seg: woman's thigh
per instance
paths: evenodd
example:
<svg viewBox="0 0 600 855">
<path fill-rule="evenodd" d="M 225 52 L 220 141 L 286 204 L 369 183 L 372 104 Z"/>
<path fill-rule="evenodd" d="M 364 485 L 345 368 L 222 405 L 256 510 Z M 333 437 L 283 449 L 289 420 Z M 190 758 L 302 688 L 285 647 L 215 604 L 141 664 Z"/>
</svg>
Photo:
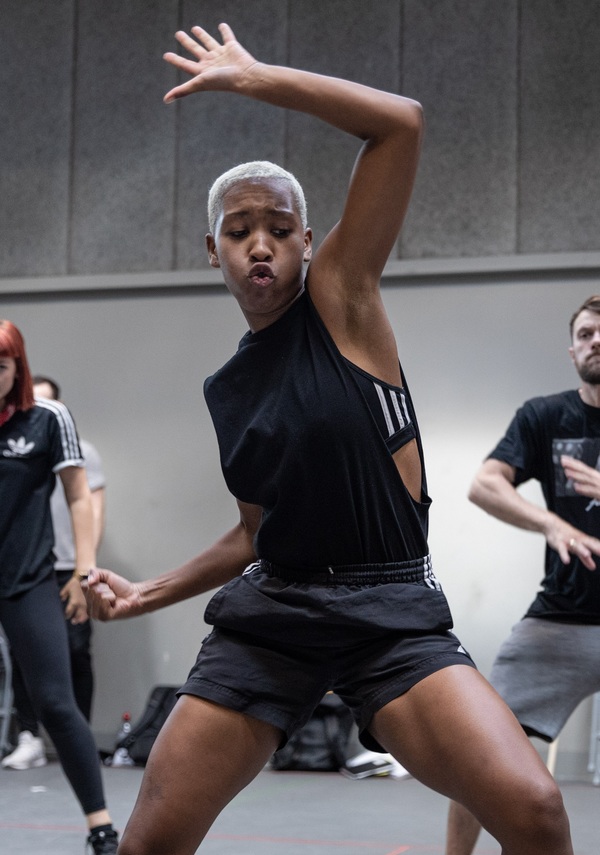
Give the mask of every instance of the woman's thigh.
<svg viewBox="0 0 600 855">
<path fill-rule="evenodd" d="M 507 841 L 505 852 L 543 852 L 545 834 L 547 850 L 556 854 L 570 852 L 567 821 L 558 788 L 512 713 L 489 683 L 474 669 L 459 665 L 436 672 L 384 707 L 374 716 L 370 729 L 381 744 L 418 779 L 431 788 L 466 806 L 499 841 Z M 534 841 L 531 850 L 521 834 L 535 838 L 535 832 L 539 840 L 540 849 Z"/>
<path fill-rule="evenodd" d="M 45 706 L 54 699 L 62 702 L 72 691 L 67 631 L 57 584 L 52 576 L 17 597 L 0 601 L 0 618 L 29 694 L 39 715 L 41 705 Z"/>
<path fill-rule="evenodd" d="M 183 695 L 179 699 L 155 742 L 146 767 L 139 795 L 119 849 L 120 855 L 151 855 L 168 852 L 172 855 L 192 855 L 225 805 L 258 774 L 278 747 L 282 735 L 280 730 L 267 723 L 194 696 Z"/>
</svg>

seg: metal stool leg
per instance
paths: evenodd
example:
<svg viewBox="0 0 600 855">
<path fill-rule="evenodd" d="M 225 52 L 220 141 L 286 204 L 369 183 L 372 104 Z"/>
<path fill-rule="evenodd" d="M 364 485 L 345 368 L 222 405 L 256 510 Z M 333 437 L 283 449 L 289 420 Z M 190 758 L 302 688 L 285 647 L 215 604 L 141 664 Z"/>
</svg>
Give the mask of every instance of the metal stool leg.
<svg viewBox="0 0 600 855">
<path fill-rule="evenodd" d="M 550 743 L 548 750 L 547 759 L 546 765 L 552 776 L 554 777 L 556 765 L 559 737 L 557 737 L 554 741 Z"/>
<path fill-rule="evenodd" d="M 589 753 L 588 766 L 588 771 L 594 773 L 592 783 L 598 787 L 600 784 L 600 692 L 596 692 L 593 698 Z"/>
<path fill-rule="evenodd" d="M 0 754 L 2 754 L 10 748 L 8 741 L 8 736 L 12 712 L 12 663 L 8 644 L 0 626 Z"/>
</svg>

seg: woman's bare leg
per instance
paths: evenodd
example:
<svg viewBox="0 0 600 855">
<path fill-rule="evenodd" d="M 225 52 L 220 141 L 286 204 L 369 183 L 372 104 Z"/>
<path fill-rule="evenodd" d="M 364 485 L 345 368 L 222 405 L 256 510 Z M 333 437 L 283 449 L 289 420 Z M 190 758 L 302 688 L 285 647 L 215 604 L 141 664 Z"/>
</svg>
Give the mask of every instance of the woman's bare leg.
<svg viewBox="0 0 600 855">
<path fill-rule="evenodd" d="M 260 772 L 278 746 L 282 733 L 273 726 L 196 697 L 184 695 L 179 700 L 157 738 L 146 767 L 139 795 L 118 850 L 119 855 L 193 855 L 215 819 L 228 802 Z"/>
<path fill-rule="evenodd" d="M 450 801 L 447 824 L 445 855 L 472 855 L 481 830 L 481 824 L 464 806 L 454 801 Z"/>
<path fill-rule="evenodd" d="M 477 671 L 467 666 L 457 665 L 448 667 L 426 678 L 406 693 L 388 704 L 374 716 L 370 729 L 379 742 L 415 777 L 431 788 L 464 805 L 501 844 L 503 855 L 573 855 L 568 821 L 558 787 L 512 713 L 496 692 Z"/>
</svg>

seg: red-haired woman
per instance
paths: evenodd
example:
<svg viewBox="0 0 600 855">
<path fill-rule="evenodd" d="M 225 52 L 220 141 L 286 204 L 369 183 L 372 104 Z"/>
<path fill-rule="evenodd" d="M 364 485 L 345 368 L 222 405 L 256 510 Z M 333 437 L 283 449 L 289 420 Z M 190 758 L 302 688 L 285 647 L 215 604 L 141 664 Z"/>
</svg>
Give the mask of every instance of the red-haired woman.
<svg viewBox="0 0 600 855">
<path fill-rule="evenodd" d="M 77 707 L 72 686 L 66 626 L 54 571 L 53 536 L 49 502 L 57 474 L 61 479 L 70 509 L 76 545 L 76 570 L 66 592 L 68 602 L 66 613 L 70 620 L 78 622 L 86 618 L 86 607 L 79 579 L 95 564 L 91 499 L 74 422 L 67 408 L 60 402 L 34 398 L 31 378 L 22 335 L 11 321 L 0 320 L 0 621 L 21 669 L 33 706 L 55 745 L 61 764 L 86 816 L 89 830 L 88 842 L 95 855 L 111 855 L 117 851 L 117 837 L 106 808 L 97 749 L 89 725 Z"/>
</svg>

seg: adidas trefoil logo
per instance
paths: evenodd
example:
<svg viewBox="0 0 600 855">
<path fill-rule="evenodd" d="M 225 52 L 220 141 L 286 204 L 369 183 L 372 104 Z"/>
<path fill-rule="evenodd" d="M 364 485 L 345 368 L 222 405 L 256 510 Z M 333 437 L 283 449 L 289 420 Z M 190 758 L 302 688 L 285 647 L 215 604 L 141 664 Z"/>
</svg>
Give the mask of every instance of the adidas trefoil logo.
<svg viewBox="0 0 600 855">
<path fill-rule="evenodd" d="M 22 436 L 17 440 L 10 438 L 7 441 L 9 448 L 4 450 L 3 456 L 8 457 L 25 457 L 31 452 L 35 445 L 34 441 L 27 442 L 25 437 Z"/>
</svg>

